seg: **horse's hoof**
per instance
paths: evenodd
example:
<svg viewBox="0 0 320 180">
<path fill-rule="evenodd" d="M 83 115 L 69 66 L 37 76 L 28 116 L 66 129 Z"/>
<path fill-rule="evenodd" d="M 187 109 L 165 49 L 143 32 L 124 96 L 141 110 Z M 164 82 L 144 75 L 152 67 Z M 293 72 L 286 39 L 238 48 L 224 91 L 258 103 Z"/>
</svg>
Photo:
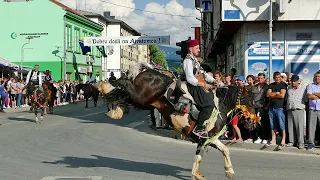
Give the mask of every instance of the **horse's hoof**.
<svg viewBox="0 0 320 180">
<path fill-rule="evenodd" d="M 195 180 L 206 180 L 206 179 L 203 174 L 199 173 L 195 173 L 197 174 L 192 174 L 192 179 Z"/>
<path fill-rule="evenodd" d="M 85 106 L 85 108 L 88 108 L 88 106 Z"/>
<path fill-rule="evenodd" d="M 232 170 L 228 170 L 230 171 L 226 171 L 226 177 L 231 180 L 234 180 L 234 171 Z"/>
<path fill-rule="evenodd" d="M 35 122 L 38 123 L 39 123 L 39 121 L 37 117 L 36 118 Z"/>
<path fill-rule="evenodd" d="M 40 120 L 43 121 L 43 116 L 41 116 Z"/>
</svg>

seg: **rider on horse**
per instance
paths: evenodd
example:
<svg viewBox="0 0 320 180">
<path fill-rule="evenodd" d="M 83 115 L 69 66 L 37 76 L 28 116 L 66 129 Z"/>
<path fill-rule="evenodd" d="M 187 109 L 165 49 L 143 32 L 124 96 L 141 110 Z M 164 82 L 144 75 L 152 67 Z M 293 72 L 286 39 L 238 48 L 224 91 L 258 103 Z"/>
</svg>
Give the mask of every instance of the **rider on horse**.
<svg viewBox="0 0 320 180">
<path fill-rule="evenodd" d="M 38 89 L 39 91 L 43 92 L 42 83 L 42 74 L 39 70 L 39 66 L 37 63 L 34 67 L 34 69 L 29 71 L 28 76 L 27 74 L 26 84 L 27 84 L 29 88 L 33 86 L 29 86 L 32 85 L 34 85 L 34 91 L 33 89 L 34 96 L 36 99 L 37 102 L 37 95 L 36 93 Z"/>
<path fill-rule="evenodd" d="M 53 76 L 51 74 L 49 70 L 46 70 L 45 72 L 44 83 L 48 84 L 50 87 L 51 88 L 53 88 L 55 86 L 53 85 L 54 81 Z"/>
<path fill-rule="evenodd" d="M 196 57 L 200 55 L 200 51 L 199 44 L 198 40 L 189 40 L 188 43 L 188 53 L 183 62 L 183 74 L 184 78 L 187 82 L 188 90 L 191 95 L 196 103 L 200 112 L 198 118 L 198 124 L 197 122 L 196 132 L 203 131 L 206 129 L 203 125 L 204 121 L 208 120 L 210 117 L 214 108 L 212 91 L 208 91 L 212 86 L 205 82 L 214 83 L 215 79 L 206 73 L 201 66 L 200 63 Z"/>
</svg>

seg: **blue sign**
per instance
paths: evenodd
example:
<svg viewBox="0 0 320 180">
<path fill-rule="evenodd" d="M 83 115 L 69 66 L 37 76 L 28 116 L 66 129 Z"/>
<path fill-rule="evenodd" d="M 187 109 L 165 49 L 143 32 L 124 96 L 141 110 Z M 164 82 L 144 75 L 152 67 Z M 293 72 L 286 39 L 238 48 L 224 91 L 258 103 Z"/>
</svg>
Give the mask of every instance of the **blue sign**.
<svg viewBox="0 0 320 180">
<path fill-rule="evenodd" d="M 224 10 L 224 19 L 240 19 L 240 10 Z"/>
<path fill-rule="evenodd" d="M 288 47 L 288 55 L 294 55 L 292 56 L 299 55 L 320 55 L 320 44 L 313 44 L 308 43 L 304 44 L 289 44 Z"/>
<path fill-rule="evenodd" d="M 256 42 L 254 43 L 249 43 L 248 46 L 248 55 L 249 57 L 254 56 L 269 56 L 269 43 L 262 43 Z M 279 57 L 284 57 L 284 43 L 273 43 L 272 46 L 272 56 Z"/>
<path fill-rule="evenodd" d="M 314 73 L 316 73 L 319 69 L 319 63 L 291 63 L 291 72 L 294 74 L 301 75 L 303 79 L 303 83 L 305 84 L 309 84 L 313 82 Z"/>
<path fill-rule="evenodd" d="M 201 5 L 203 9 L 203 12 L 211 12 L 212 10 L 212 0 L 201 0 Z"/>
<path fill-rule="evenodd" d="M 248 75 L 252 75 L 256 76 L 260 73 L 264 73 L 266 78 L 269 78 L 269 60 L 248 60 Z M 284 60 L 272 60 L 272 74 L 277 71 L 280 72 L 284 72 L 285 68 L 284 64 Z"/>
</svg>

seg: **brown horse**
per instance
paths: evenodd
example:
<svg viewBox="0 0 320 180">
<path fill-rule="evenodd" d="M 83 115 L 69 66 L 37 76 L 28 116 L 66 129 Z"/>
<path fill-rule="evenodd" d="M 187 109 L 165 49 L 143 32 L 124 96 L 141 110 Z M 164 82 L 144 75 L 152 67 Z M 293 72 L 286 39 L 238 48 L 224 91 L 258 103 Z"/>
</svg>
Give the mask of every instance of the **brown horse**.
<svg viewBox="0 0 320 180">
<path fill-rule="evenodd" d="M 49 81 L 44 81 L 43 86 L 43 88 L 46 94 L 46 99 L 49 109 L 49 114 L 53 114 L 53 112 L 54 102 L 56 98 L 56 94 L 57 90 Z M 46 111 L 47 105 L 45 109 L 45 113 L 46 115 Z"/>
<path fill-rule="evenodd" d="M 228 148 L 218 139 L 226 130 L 226 122 L 227 118 L 221 118 L 218 114 L 217 110 L 214 111 L 210 119 L 205 122 L 209 137 L 205 138 L 197 136 L 193 131 L 196 124 L 199 112 L 193 99 L 188 92 L 187 87 L 185 82 L 177 81 L 173 81 L 173 79 L 157 71 L 149 69 L 138 74 L 135 78 L 123 77 L 111 84 L 107 83 L 101 83 L 97 85 L 100 92 L 104 93 L 106 98 L 111 102 L 125 100 L 133 105 L 143 109 L 148 109 L 152 106 L 158 109 L 166 121 L 168 125 L 172 126 L 176 131 L 182 134 L 194 142 L 198 144 L 192 171 L 192 175 L 193 179 L 205 179 L 203 175 L 199 172 L 200 163 L 207 146 L 211 146 L 219 150 L 223 153 L 225 161 L 225 168 L 226 176 L 230 179 L 234 179 L 234 172 L 230 157 Z M 227 97 L 229 105 L 228 106 L 231 111 L 237 103 L 239 88 L 235 86 L 234 87 L 226 88 L 220 90 L 219 95 L 223 98 Z M 108 115 L 114 114 L 118 118 L 122 116 L 121 110 L 117 109 L 114 111 L 119 111 L 121 115 L 114 113 L 108 113 Z M 133 83 L 130 79 L 134 79 Z M 225 117 L 228 117 L 227 112 Z"/>
<path fill-rule="evenodd" d="M 36 118 L 35 122 L 37 123 L 41 123 L 40 122 L 43 121 L 43 116 L 45 112 L 45 110 L 47 106 L 47 100 L 45 94 L 45 92 L 43 92 L 38 89 L 36 89 L 34 93 L 31 96 L 31 106 L 30 110 L 33 110 L 35 114 Z M 40 109 L 42 110 L 41 114 L 40 121 L 38 119 L 38 109 Z"/>
</svg>

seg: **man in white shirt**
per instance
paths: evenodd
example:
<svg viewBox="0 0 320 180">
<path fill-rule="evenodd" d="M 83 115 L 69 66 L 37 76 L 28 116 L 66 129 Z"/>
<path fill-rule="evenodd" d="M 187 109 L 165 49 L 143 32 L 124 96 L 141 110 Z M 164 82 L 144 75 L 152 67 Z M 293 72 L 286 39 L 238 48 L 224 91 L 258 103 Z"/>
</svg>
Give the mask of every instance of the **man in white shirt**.
<svg viewBox="0 0 320 180">
<path fill-rule="evenodd" d="M 29 88 L 33 87 L 29 85 L 32 84 L 34 85 L 34 89 L 32 90 L 34 93 L 34 95 L 36 98 L 37 101 L 36 90 L 38 90 L 43 91 L 42 84 L 42 74 L 39 70 L 39 66 L 40 65 L 36 64 L 33 70 L 30 70 L 27 76 L 26 82 L 27 86 L 25 86 Z"/>
<path fill-rule="evenodd" d="M 216 80 L 207 74 L 203 69 L 200 64 L 196 57 L 200 55 L 200 49 L 198 40 L 189 40 L 188 43 L 188 52 L 189 52 L 183 62 L 183 73 L 184 77 L 187 82 L 189 92 L 194 99 L 200 112 L 198 118 L 198 123 L 196 128 L 196 132 L 203 135 L 205 128 L 203 125 L 204 121 L 208 120 L 212 113 L 214 106 L 213 96 L 212 91 L 207 91 L 213 87 L 206 82 L 212 83 Z"/>
<path fill-rule="evenodd" d="M 33 70 L 30 70 L 27 76 L 26 83 L 27 84 L 31 83 L 30 82 L 37 86 L 42 86 L 42 74 L 39 70 L 39 65 L 36 64 Z"/>
</svg>

